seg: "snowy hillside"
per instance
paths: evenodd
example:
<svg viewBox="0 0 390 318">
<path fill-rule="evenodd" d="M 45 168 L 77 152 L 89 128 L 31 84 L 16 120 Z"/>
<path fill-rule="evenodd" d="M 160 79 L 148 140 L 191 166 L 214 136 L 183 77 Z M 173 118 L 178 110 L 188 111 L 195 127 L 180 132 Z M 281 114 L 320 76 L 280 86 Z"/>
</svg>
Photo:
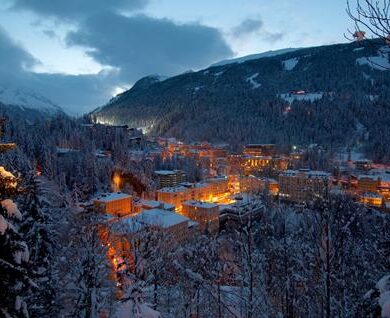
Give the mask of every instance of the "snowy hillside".
<svg viewBox="0 0 390 318">
<path fill-rule="evenodd" d="M 273 50 L 272 50 L 256 54 L 253 54 L 241 57 L 230 59 L 224 60 L 216 63 L 210 66 L 221 66 L 230 64 L 235 63 L 243 63 L 250 60 L 254 60 L 256 59 L 268 57 L 272 57 L 292 52 L 293 52 L 300 49 L 297 48 L 285 48 L 287 49 Z"/>
<path fill-rule="evenodd" d="M 0 86 L 0 103 L 10 106 L 16 106 L 20 107 L 24 111 L 32 110 L 42 112 L 51 115 L 63 112 L 62 109 L 47 98 L 29 90 L 25 89 L 19 89 L 11 88 Z"/>
</svg>

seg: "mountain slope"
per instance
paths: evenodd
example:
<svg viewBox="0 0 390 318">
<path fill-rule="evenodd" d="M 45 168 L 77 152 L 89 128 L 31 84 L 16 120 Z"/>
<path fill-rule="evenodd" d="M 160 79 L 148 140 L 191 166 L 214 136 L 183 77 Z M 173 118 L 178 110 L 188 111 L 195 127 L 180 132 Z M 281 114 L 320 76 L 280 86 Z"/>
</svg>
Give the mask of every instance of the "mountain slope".
<svg viewBox="0 0 390 318">
<path fill-rule="evenodd" d="M 389 71 L 372 64 L 372 60 L 384 64 L 388 63 L 387 53 L 378 56 L 379 44 L 360 47 L 354 43 L 300 49 L 275 56 L 212 67 L 201 71 L 183 74 L 159 82 L 149 77 L 142 79 L 129 90 L 117 96 L 109 103 L 91 114 L 94 120 L 112 124 L 127 124 L 133 127 L 146 127 L 149 132 L 164 135 L 171 135 L 190 140 L 226 141 L 236 145 L 247 142 L 272 142 L 284 145 L 318 143 L 333 147 L 349 145 L 363 145 L 368 152 L 375 151 L 372 155 L 379 159 L 390 158 L 390 134 L 389 129 L 384 129 L 390 121 L 390 111 L 389 100 L 390 90 Z M 293 94 L 289 92 L 302 90 L 309 93 L 303 94 Z"/>
<path fill-rule="evenodd" d="M 241 57 L 230 59 L 225 60 L 212 64 L 211 67 L 216 66 L 221 66 L 236 63 L 242 63 L 248 61 L 262 58 L 267 57 L 271 57 L 281 55 L 286 53 L 293 52 L 299 50 L 298 48 L 285 48 L 287 49 L 273 50 L 272 50 L 264 52 L 257 54 L 253 54 Z"/>
<path fill-rule="evenodd" d="M 40 114 L 46 116 L 52 116 L 58 114 L 62 114 L 63 110 L 59 106 L 55 104 L 47 98 L 36 93 L 25 89 L 0 86 L 0 103 L 14 111 L 17 111 L 32 115 L 36 115 Z"/>
</svg>

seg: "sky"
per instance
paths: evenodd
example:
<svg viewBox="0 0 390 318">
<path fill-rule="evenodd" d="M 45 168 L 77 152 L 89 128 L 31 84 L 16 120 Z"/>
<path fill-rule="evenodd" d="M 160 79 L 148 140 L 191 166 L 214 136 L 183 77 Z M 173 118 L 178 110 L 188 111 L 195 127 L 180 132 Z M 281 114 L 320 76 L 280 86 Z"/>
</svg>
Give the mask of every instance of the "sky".
<svg viewBox="0 0 390 318">
<path fill-rule="evenodd" d="M 36 92 L 47 97 L 71 114 L 80 115 L 106 103 L 112 96 L 132 86 L 138 79 L 151 74 L 170 76 L 193 70 L 199 70 L 221 60 L 278 49 L 294 47 L 304 47 L 346 42 L 344 35 L 351 24 L 345 12 L 346 1 L 340 0 L 143 0 L 0 0 L 0 87 L 16 87 Z"/>
</svg>

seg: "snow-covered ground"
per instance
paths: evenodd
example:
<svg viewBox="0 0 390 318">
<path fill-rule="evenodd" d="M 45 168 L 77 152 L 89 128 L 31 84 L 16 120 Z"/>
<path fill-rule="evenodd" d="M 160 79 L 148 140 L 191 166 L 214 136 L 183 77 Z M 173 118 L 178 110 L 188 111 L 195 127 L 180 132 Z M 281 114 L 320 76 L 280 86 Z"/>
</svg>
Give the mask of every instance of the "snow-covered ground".
<svg viewBox="0 0 390 318">
<path fill-rule="evenodd" d="M 379 95 L 366 95 L 364 96 L 370 100 L 370 101 L 374 101 L 378 99 L 379 97 Z"/>
<path fill-rule="evenodd" d="M 217 77 L 218 77 L 222 75 L 225 71 L 226 70 L 224 70 L 220 71 L 212 74 Z"/>
<path fill-rule="evenodd" d="M 197 86 L 192 89 L 196 92 L 203 88 L 205 86 L 203 85 L 199 86 Z"/>
<path fill-rule="evenodd" d="M 384 56 L 374 56 L 370 57 L 363 57 L 359 58 L 356 60 L 357 64 L 362 65 L 368 65 L 375 69 L 383 71 L 389 69 L 390 69 L 390 64 L 388 58 Z"/>
<path fill-rule="evenodd" d="M 352 149 L 351 152 L 351 160 L 354 161 L 359 160 L 363 160 L 365 159 L 365 155 L 361 152 L 355 149 Z M 345 149 L 339 152 L 340 153 L 335 154 L 335 160 L 340 161 L 347 161 L 349 156 L 348 151 Z"/>
<path fill-rule="evenodd" d="M 299 62 L 299 58 L 295 57 L 296 58 L 293 58 L 282 61 L 282 64 L 285 70 L 289 71 L 293 70 L 298 63 Z"/>
<path fill-rule="evenodd" d="M 290 103 L 291 103 L 296 100 L 299 101 L 308 101 L 312 102 L 316 100 L 318 100 L 322 98 L 324 93 L 322 92 L 316 92 L 312 93 L 308 93 L 300 95 L 292 94 L 288 93 L 280 94 L 279 97 Z"/>
<path fill-rule="evenodd" d="M 299 48 L 288 48 L 286 49 L 274 50 L 264 52 L 257 54 L 253 54 L 241 57 L 225 60 L 216 63 L 211 65 L 212 66 L 221 66 L 234 63 L 243 63 L 247 61 L 263 58 L 267 57 L 271 57 L 281 55 L 287 53 L 293 52 L 297 50 L 299 50 Z"/>
<path fill-rule="evenodd" d="M 246 82 L 248 82 L 252 85 L 252 89 L 256 89 L 260 87 L 261 87 L 261 83 L 258 82 L 254 79 L 258 77 L 259 73 L 256 73 L 246 78 Z"/>
<path fill-rule="evenodd" d="M 371 68 L 382 71 L 389 70 L 390 68 L 389 56 L 389 52 L 388 48 L 381 48 L 378 52 L 378 56 L 362 57 L 356 59 L 356 63 L 359 65 L 369 65 Z"/>
</svg>

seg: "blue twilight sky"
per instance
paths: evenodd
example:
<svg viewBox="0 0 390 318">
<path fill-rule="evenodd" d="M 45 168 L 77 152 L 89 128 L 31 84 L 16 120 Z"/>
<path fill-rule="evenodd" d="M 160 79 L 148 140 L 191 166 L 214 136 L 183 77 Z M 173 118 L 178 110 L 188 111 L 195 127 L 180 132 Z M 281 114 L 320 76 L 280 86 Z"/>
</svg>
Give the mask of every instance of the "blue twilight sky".
<svg viewBox="0 0 390 318">
<path fill-rule="evenodd" d="M 224 59 L 288 47 L 302 47 L 345 42 L 344 34 L 351 25 L 345 12 L 346 1 L 340 0 L 130 0 L 0 0 L 0 86 L 29 88 L 48 97 L 71 113 L 82 113 L 105 103 L 112 95 L 129 87 L 139 78 L 151 74 L 172 75 L 181 73 L 190 69 L 197 70 Z"/>
</svg>

